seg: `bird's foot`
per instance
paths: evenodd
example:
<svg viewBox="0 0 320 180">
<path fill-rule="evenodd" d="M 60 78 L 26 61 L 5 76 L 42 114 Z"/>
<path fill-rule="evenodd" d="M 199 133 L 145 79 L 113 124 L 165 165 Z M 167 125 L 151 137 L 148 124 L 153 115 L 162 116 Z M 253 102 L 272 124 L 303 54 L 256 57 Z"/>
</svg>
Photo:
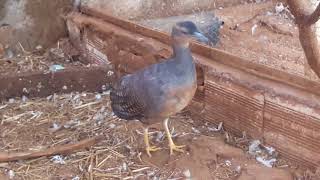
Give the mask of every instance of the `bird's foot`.
<svg viewBox="0 0 320 180">
<path fill-rule="evenodd" d="M 181 149 L 185 147 L 185 145 L 176 145 L 172 142 L 173 143 L 169 143 L 170 153 L 170 155 L 173 155 L 173 151 L 175 151 L 183 153 L 184 151 L 185 150 Z"/>
<path fill-rule="evenodd" d="M 161 148 L 154 146 L 147 146 L 146 149 L 146 151 L 149 157 L 153 157 L 152 156 L 150 152 L 154 152 L 160 150 L 161 150 Z"/>
</svg>

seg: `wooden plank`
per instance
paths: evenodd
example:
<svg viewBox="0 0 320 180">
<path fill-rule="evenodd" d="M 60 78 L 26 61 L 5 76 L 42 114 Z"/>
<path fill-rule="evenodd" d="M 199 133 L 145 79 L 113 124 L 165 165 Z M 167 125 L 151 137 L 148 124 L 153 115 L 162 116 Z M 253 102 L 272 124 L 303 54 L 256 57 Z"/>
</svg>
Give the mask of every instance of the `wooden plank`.
<svg viewBox="0 0 320 180">
<path fill-rule="evenodd" d="M 211 66 L 213 61 L 251 74 L 255 76 L 289 85 L 320 96 L 320 83 L 295 75 L 287 73 L 287 72 L 271 68 L 264 65 L 258 64 L 233 55 L 229 53 L 194 42 L 191 45 L 192 52 L 207 58 L 205 59 L 200 59 L 199 62 L 206 65 Z M 85 6 L 82 6 L 81 9 L 82 12 L 93 17 L 99 18 L 104 21 L 110 23 L 133 33 L 137 33 L 146 37 L 152 38 L 166 44 L 170 44 L 170 35 L 159 31 L 148 28 L 120 18 L 117 18 L 102 11 Z"/>
<path fill-rule="evenodd" d="M 16 97 L 20 97 L 24 95 L 28 97 L 44 97 L 50 95 L 54 93 L 68 93 L 74 91 L 101 91 L 102 84 L 103 85 L 109 84 L 112 80 L 112 77 L 107 76 L 107 72 L 111 70 L 106 67 L 94 67 L 90 68 L 75 68 L 67 69 L 53 73 L 53 72 L 48 73 L 40 72 L 25 73 L 17 75 L 5 76 L 0 76 L 0 101 L 6 100 L 10 98 Z"/>
</svg>

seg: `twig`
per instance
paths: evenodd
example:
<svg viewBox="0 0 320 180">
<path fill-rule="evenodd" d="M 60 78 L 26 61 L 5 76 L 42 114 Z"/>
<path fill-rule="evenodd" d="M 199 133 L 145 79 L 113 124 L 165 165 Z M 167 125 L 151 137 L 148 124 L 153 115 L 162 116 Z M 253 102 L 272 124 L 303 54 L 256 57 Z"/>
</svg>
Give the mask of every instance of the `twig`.
<svg viewBox="0 0 320 180">
<path fill-rule="evenodd" d="M 143 168 L 132 170 L 133 173 L 135 173 L 143 171 L 150 169 L 150 167 L 143 167 Z"/>
<path fill-rule="evenodd" d="M 103 136 L 97 136 L 97 137 L 84 140 L 74 144 L 70 144 L 62 146 L 53 147 L 48 149 L 36 152 L 26 152 L 16 153 L 0 152 L 0 162 L 7 162 L 12 161 L 23 160 L 41 157 L 44 156 L 50 156 L 60 154 L 69 154 L 77 150 L 89 147 L 95 144 L 101 140 L 102 140 Z"/>
<path fill-rule="evenodd" d="M 30 54 L 30 52 L 26 51 L 20 42 L 18 43 L 22 51 L 26 54 Z"/>
<path fill-rule="evenodd" d="M 79 106 L 78 106 L 73 109 L 77 110 L 75 109 L 80 109 L 88 106 L 93 105 L 100 103 L 101 102 L 92 102 Z"/>
<path fill-rule="evenodd" d="M 6 105 L 0 106 L 0 110 L 5 108 L 9 105 L 7 103 Z"/>
<path fill-rule="evenodd" d="M 281 28 L 277 27 L 277 25 L 271 23 L 265 20 L 260 19 L 259 21 L 262 26 L 264 26 L 272 32 L 279 34 L 286 35 L 293 37 L 293 33 L 288 31 L 282 30 Z"/>
</svg>

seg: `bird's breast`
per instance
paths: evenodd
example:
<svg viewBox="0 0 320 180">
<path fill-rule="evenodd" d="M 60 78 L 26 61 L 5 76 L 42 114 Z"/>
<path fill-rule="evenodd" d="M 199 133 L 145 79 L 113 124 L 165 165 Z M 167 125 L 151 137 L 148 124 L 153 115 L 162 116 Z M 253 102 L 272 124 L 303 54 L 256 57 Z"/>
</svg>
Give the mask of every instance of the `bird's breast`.
<svg viewBox="0 0 320 180">
<path fill-rule="evenodd" d="M 173 88 L 167 90 L 166 95 L 162 108 L 162 115 L 165 116 L 170 116 L 179 112 L 187 106 L 190 102 L 194 96 L 197 87 L 196 83 L 192 83 L 194 84 L 190 84 Z"/>
</svg>

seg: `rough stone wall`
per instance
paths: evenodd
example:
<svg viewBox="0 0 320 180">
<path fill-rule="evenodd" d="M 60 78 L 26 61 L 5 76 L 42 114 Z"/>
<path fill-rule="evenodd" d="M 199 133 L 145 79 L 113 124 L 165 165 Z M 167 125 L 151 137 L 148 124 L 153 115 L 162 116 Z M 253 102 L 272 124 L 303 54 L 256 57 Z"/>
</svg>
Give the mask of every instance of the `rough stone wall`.
<svg viewBox="0 0 320 180">
<path fill-rule="evenodd" d="M 318 20 L 318 22 L 316 24 L 317 31 L 317 35 L 319 43 L 320 43 L 320 20 Z M 316 8 L 320 2 L 320 0 L 310 0 L 313 6 L 313 9 L 317 9 Z"/>
<path fill-rule="evenodd" d="M 87 5 L 90 7 L 101 9 L 114 15 L 128 19 L 135 20 L 149 19 L 153 18 L 166 17 L 174 15 L 190 14 L 194 12 L 198 12 L 206 10 L 212 10 L 219 7 L 225 7 L 234 5 L 239 4 L 246 0 L 113 0 L 115 1 L 107 0 L 82 0 L 82 4 Z"/>
<path fill-rule="evenodd" d="M 0 43 L 4 46 L 10 47 L 13 51 L 19 49 L 18 44 L 20 43 L 27 50 L 35 49 L 34 48 L 39 45 L 46 47 L 51 45 L 56 42 L 59 38 L 66 35 L 65 23 L 63 20 L 62 15 L 66 12 L 71 9 L 72 0 L 0 0 Z"/>
</svg>

